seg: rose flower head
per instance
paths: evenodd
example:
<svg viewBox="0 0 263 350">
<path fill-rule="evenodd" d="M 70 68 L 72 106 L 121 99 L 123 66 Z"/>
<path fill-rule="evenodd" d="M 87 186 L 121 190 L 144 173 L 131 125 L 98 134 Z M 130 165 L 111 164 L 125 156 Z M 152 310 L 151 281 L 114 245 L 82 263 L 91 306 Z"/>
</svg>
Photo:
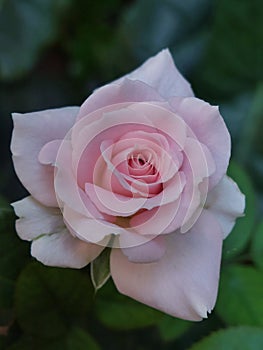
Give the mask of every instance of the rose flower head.
<svg viewBox="0 0 263 350">
<path fill-rule="evenodd" d="M 213 309 L 217 294 L 223 240 L 231 231 L 237 218 L 243 214 L 245 201 L 235 182 L 226 175 L 230 154 L 230 135 L 217 107 L 195 97 L 190 85 L 178 71 L 168 50 L 163 50 L 131 73 L 98 89 L 79 107 L 68 107 L 23 114 L 13 114 L 14 128 L 11 146 L 15 170 L 21 182 L 31 195 L 13 204 L 17 216 L 16 229 L 20 239 L 32 241 L 31 254 L 44 265 L 75 268 L 82 268 L 96 259 L 106 249 L 110 249 L 110 270 L 112 278 L 119 292 L 173 316 L 189 320 L 201 320 Z"/>
</svg>

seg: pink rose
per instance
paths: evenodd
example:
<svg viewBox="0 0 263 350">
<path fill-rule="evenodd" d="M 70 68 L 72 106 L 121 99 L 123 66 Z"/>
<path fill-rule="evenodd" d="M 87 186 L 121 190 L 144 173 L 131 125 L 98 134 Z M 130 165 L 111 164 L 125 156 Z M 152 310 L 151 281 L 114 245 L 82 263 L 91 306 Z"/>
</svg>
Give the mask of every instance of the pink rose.
<svg viewBox="0 0 263 350">
<path fill-rule="evenodd" d="M 148 60 L 139 68 L 126 76 L 95 91 L 80 107 L 69 107 L 25 114 L 13 114 L 14 128 L 12 143 L 13 160 L 18 177 L 31 195 L 13 204 L 19 218 L 16 223 L 17 234 L 23 239 L 32 241 L 31 254 L 45 265 L 78 268 L 83 267 L 98 257 L 106 246 L 112 247 L 110 262 L 111 275 L 119 291 L 139 301 L 177 317 L 190 320 L 201 320 L 214 307 L 218 286 L 222 241 L 229 234 L 237 217 L 242 215 L 244 208 L 244 198 L 237 186 L 226 174 L 230 153 L 230 136 L 218 109 L 195 97 L 189 84 L 177 70 L 168 49 Z"/>
</svg>

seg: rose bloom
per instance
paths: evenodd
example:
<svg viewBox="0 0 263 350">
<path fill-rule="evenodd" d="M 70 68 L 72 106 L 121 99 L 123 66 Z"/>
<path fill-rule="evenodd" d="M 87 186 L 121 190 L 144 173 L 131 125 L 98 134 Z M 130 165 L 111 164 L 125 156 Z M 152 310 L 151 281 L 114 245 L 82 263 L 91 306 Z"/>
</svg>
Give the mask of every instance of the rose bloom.
<svg viewBox="0 0 263 350">
<path fill-rule="evenodd" d="M 173 316 L 189 320 L 202 320 L 214 306 L 217 294 L 221 257 L 222 241 L 230 232 L 237 218 L 244 212 L 244 198 L 237 186 L 226 174 L 230 155 L 230 136 L 217 107 L 211 105 L 195 97 L 189 84 L 178 71 L 168 50 L 163 50 L 130 74 L 98 89 L 80 107 L 68 107 L 37 112 L 13 115 L 14 127 L 11 146 L 16 174 L 31 195 L 13 204 L 17 216 L 16 229 L 21 239 L 32 241 L 30 254 L 45 265 L 75 268 L 82 268 L 98 257 L 106 247 L 111 247 L 110 264 L 111 275 L 118 290 L 122 293 Z"/>
</svg>

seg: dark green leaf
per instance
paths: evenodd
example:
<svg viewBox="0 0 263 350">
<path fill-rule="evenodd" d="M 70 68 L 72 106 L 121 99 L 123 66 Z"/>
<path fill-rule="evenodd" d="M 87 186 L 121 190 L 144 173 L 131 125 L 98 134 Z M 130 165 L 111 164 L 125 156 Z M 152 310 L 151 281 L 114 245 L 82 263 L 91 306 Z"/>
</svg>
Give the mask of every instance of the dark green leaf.
<svg viewBox="0 0 263 350">
<path fill-rule="evenodd" d="M 257 228 L 253 236 L 253 238 L 251 248 L 251 255 L 255 263 L 259 268 L 263 269 L 263 220 L 260 225 Z"/>
<path fill-rule="evenodd" d="M 236 0 L 221 0 L 217 1 L 216 16 L 206 60 L 200 75 L 203 84 L 207 84 L 207 88 L 215 93 L 227 96 L 231 93 L 236 94 L 238 91 L 245 90 L 254 85 L 263 78 L 262 64 L 263 50 L 262 42 L 263 40 L 263 9 L 261 0 L 242 1 Z"/>
<path fill-rule="evenodd" d="M 193 324 L 192 322 L 182 320 L 172 317 L 168 315 L 163 315 L 163 317 L 162 318 L 158 324 L 158 328 L 160 332 L 162 339 L 166 341 L 171 341 L 179 337 L 187 331 Z"/>
<path fill-rule="evenodd" d="M 15 308 L 19 324 L 23 330 L 33 335 L 37 335 L 45 337 L 57 337 L 66 333 L 68 325 L 74 321 L 74 324 L 79 321 L 88 317 L 88 311 L 93 299 L 93 289 L 90 280 L 81 271 L 55 268 L 48 268 L 43 266 L 38 263 L 31 263 L 22 272 L 18 280 L 15 298 Z"/>
<path fill-rule="evenodd" d="M 253 96 L 253 92 L 249 91 L 236 96 L 225 102 L 220 104 L 220 111 L 228 128 L 231 135 L 233 146 L 234 155 L 237 152 L 235 152 L 238 140 L 242 141 L 243 140 L 242 136 L 243 130 L 248 120 L 248 114 L 252 104 Z"/>
<path fill-rule="evenodd" d="M 185 72 L 191 70 L 198 62 L 202 56 L 204 47 L 208 37 L 208 31 L 204 31 L 208 24 L 206 20 L 213 4 L 213 1 L 207 0 L 191 0 L 186 2 L 178 0 L 137 0 L 124 14 L 123 19 L 123 23 L 120 30 L 127 46 L 133 56 L 139 63 L 161 50 L 162 48 L 169 47 L 174 54 L 175 60 L 179 68 Z"/>
<path fill-rule="evenodd" d="M 111 250 L 110 248 L 105 248 L 101 254 L 93 261 L 91 263 L 91 279 L 94 287 L 96 291 L 102 287 L 107 282 L 110 277 L 110 260 L 109 262 Z"/>
<path fill-rule="evenodd" d="M 236 224 L 233 229 L 231 233 L 224 242 L 223 249 L 223 258 L 231 258 L 238 255 L 243 251 L 247 244 L 250 238 L 255 221 L 255 193 L 250 179 L 243 169 L 237 163 L 231 162 L 228 170 L 228 174 L 238 185 L 242 193 L 244 193 L 246 197 L 245 215 L 237 220 Z"/>
<path fill-rule="evenodd" d="M 0 198 L 0 284 L 2 287 L 2 289 L 0 285 L 0 290 L 1 298 L 3 297 L 9 306 L 12 299 L 12 288 L 13 282 L 16 278 L 20 272 L 24 265 L 28 260 L 28 244 L 22 241 L 18 238 L 16 233 L 14 229 L 14 222 L 15 218 L 13 210 L 9 204 L 2 198 Z M 0 306 L 3 302 L 3 299 L 0 302 Z"/>
<path fill-rule="evenodd" d="M 81 329 L 77 328 L 74 328 L 70 333 L 67 339 L 67 350 L 99 350 L 100 348 L 93 338 L 85 331 Z"/>
<path fill-rule="evenodd" d="M 122 330 L 127 330 L 140 328 L 156 324 L 160 319 L 162 317 L 162 313 L 142 304 L 135 301 L 117 292 L 111 280 L 104 286 L 104 288 L 100 289 L 96 296 L 95 310 L 97 317 L 105 326 L 113 329 Z"/>
<path fill-rule="evenodd" d="M 64 44 L 69 53 L 72 58 L 71 67 L 71 72 L 82 79 L 88 76 L 88 78 L 101 76 L 104 81 L 113 79 L 114 75 L 119 74 L 119 66 L 123 64 L 122 58 L 120 59 L 122 48 L 119 43 L 116 34 L 116 18 L 119 14 L 124 0 L 113 0 L 92 2 L 84 0 L 79 0 L 77 6 L 73 7 L 70 24 L 71 35 L 68 41 Z"/>
<path fill-rule="evenodd" d="M 0 45 L 1 49 L 0 54 L 0 79 L 8 79 L 20 76 L 30 69 L 37 59 L 40 49 L 53 41 L 56 37 L 58 30 L 59 18 L 70 2 L 69 0 L 9 0 L 4 2 L 0 9 Z"/>
<path fill-rule="evenodd" d="M 15 284 L 14 281 L 11 280 L 4 277 L 0 276 L 0 312 L 1 314 L 1 309 L 10 308 L 12 307 L 13 299 L 13 293 Z"/>
<path fill-rule="evenodd" d="M 24 336 L 17 342 L 8 348 L 8 350 L 99 350 L 100 348 L 92 337 L 85 331 L 78 328 L 74 328 L 68 332 L 64 337 L 58 339 L 52 340 L 42 339 L 38 337 L 32 337 Z"/>
<path fill-rule="evenodd" d="M 263 347 L 263 332 L 261 328 L 245 327 L 241 327 L 231 328 L 213 333 L 209 336 L 203 339 L 199 342 L 192 346 L 189 350 L 261 350 Z"/>
<path fill-rule="evenodd" d="M 257 87 L 255 93 L 253 97 L 253 103 L 252 103 L 246 119 L 246 122 L 243 129 L 240 133 L 240 138 L 238 143 L 236 147 L 236 157 L 241 161 L 246 164 L 252 159 L 251 155 L 254 151 L 254 153 L 258 152 L 263 151 L 261 139 L 261 131 L 263 124 L 263 84 L 261 81 Z"/>
<path fill-rule="evenodd" d="M 232 266 L 223 270 L 222 273 L 218 300 L 216 306 L 216 311 L 225 322 L 230 325 L 244 325 L 263 326 L 263 298 L 262 300 L 263 292 L 263 272 L 252 267 L 238 266 Z"/>
</svg>

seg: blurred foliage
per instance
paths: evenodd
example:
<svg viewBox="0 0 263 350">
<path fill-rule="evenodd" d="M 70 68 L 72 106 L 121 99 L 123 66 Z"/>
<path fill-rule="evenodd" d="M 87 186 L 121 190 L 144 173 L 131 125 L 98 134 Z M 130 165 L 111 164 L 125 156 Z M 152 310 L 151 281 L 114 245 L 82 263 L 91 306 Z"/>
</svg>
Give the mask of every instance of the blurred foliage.
<svg viewBox="0 0 263 350">
<path fill-rule="evenodd" d="M 40 51 L 49 44 L 55 41 L 60 27 L 60 20 L 61 14 L 65 11 L 71 0 L 9 0 L 2 2 L 0 9 L 0 78 L 3 80 L 8 80 L 16 78 L 28 72 L 35 63 Z"/>
<path fill-rule="evenodd" d="M 0 0 L 0 109 L 1 119 L 0 138 L 1 142 L 0 201 L 0 350 L 36 350 L 126 349 L 192 349 L 225 349 L 258 350 L 263 348 L 263 273 L 263 225 L 262 221 L 263 201 L 263 146 L 262 139 L 263 115 L 263 8 L 261 0 L 110 0 L 106 1 L 78 0 Z M 96 294 L 89 275 L 93 270 L 93 284 L 97 287 L 107 281 L 108 273 L 107 268 L 98 276 L 96 263 L 80 271 L 45 267 L 33 260 L 29 255 L 29 244 L 20 240 L 15 233 L 13 212 L 8 203 L 25 195 L 25 191 L 16 179 L 11 163 L 9 148 L 12 126 L 10 115 L 13 111 L 22 112 L 81 103 L 94 88 L 131 70 L 164 47 L 169 47 L 179 68 L 191 82 L 197 96 L 218 105 L 230 131 L 233 143 L 233 157 L 228 173 L 235 180 L 246 195 L 246 216 L 239 219 L 233 231 L 224 244 L 222 270 L 218 301 L 214 313 L 206 320 L 200 323 L 187 322 L 170 317 L 119 294 L 110 280 Z"/>
<path fill-rule="evenodd" d="M 221 275 L 220 291 L 219 296 L 215 310 L 226 323 L 232 325 L 240 325 L 263 326 L 263 317 L 262 319 L 263 307 L 262 299 L 263 291 L 263 283 L 259 283 L 263 278 L 263 273 L 251 266 L 245 266 L 233 265 L 224 269 Z"/>
<path fill-rule="evenodd" d="M 238 255 L 243 252 L 247 245 L 252 234 L 255 223 L 256 215 L 256 197 L 254 189 L 250 179 L 244 170 L 237 163 L 231 162 L 228 170 L 228 174 L 233 180 L 237 182 L 241 191 L 246 197 L 246 205 L 245 209 L 244 216 L 238 219 L 230 235 L 225 239 L 223 249 L 223 258 L 228 259 L 232 258 Z"/>
<path fill-rule="evenodd" d="M 221 350 L 225 349 L 230 350 L 235 350 L 239 349 L 246 350 L 258 350 L 262 349 L 263 345 L 263 336 L 262 329 L 243 326 L 244 327 L 231 328 L 224 330 L 219 331 L 214 333 L 208 337 L 193 346 L 188 350 Z"/>
<path fill-rule="evenodd" d="M 261 221 L 260 226 L 259 224 L 254 234 L 251 247 L 251 255 L 254 262 L 256 266 L 263 270 L 263 226 L 263 221 Z"/>
<path fill-rule="evenodd" d="M 83 320 L 83 316 L 88 313 L 92 303 L 93 297 L 93 289 L 90 280 L 80 271 L 76 270 L 53 268 L 48 268 L 38 263 L 30 263 L 23 271 L 19 277 L 16 285 L 15 302 L 14 306 L 19 324 L 24 331 L 32 335 L 48 338 L 64 337 L 71 325 L 71 321 L 74 321 L 74 325 L 82 324 L 86 319 Z"/>
<path fill-rule="evenodd" d="M 230 94 L 236 94 L 249 89 L 254 89 L 258 82 L 263 79 L 262 63 L 263 53 L 262 40 L 263 42 L 263 26 L 262 22 L 263 14 L 263 9 L 261 0 L 244 1 L 232 0 L 219 0 L 217 4 L 215 19 L 212 30 L 212 34 L 203 66 L 202 73 L 198 76 L 201 81 L 203 86 L 208 85 L 213 96 L 215 94 L 227 97 Z"/>
<path fill-rule="evenodd" d="M 98 294 L 96 300 L 96 306 L 95 310 L 97 317 L 103 324 L 112 329 L 127 330 L 136 329 L 152 325 L 157 324 L 159 319 L 162 317 L 162 313 L 151 308 L 145 305 L 139 303 L 117 292 L 112 282 L 101 289 Z"/>
<path fill-rule="evenodd" d="M 176 0 L 139 0 L 123 15 L 120 31 L 128 51 L 136 62 L 141 62 L 154 54 L 164 48 L 169 47 L 174 56 L 175 62 L 180 70 L 185 74 L 189 74 L 197 65 L 203 56 L 204 52 L 203 48 L 207 43 L 209 36 L 208 30 L 214 1 L 208 0 L 190 0 L 186 1 Z M 145 16 L 146 12 L 149 15 Z"/>
</svg>

